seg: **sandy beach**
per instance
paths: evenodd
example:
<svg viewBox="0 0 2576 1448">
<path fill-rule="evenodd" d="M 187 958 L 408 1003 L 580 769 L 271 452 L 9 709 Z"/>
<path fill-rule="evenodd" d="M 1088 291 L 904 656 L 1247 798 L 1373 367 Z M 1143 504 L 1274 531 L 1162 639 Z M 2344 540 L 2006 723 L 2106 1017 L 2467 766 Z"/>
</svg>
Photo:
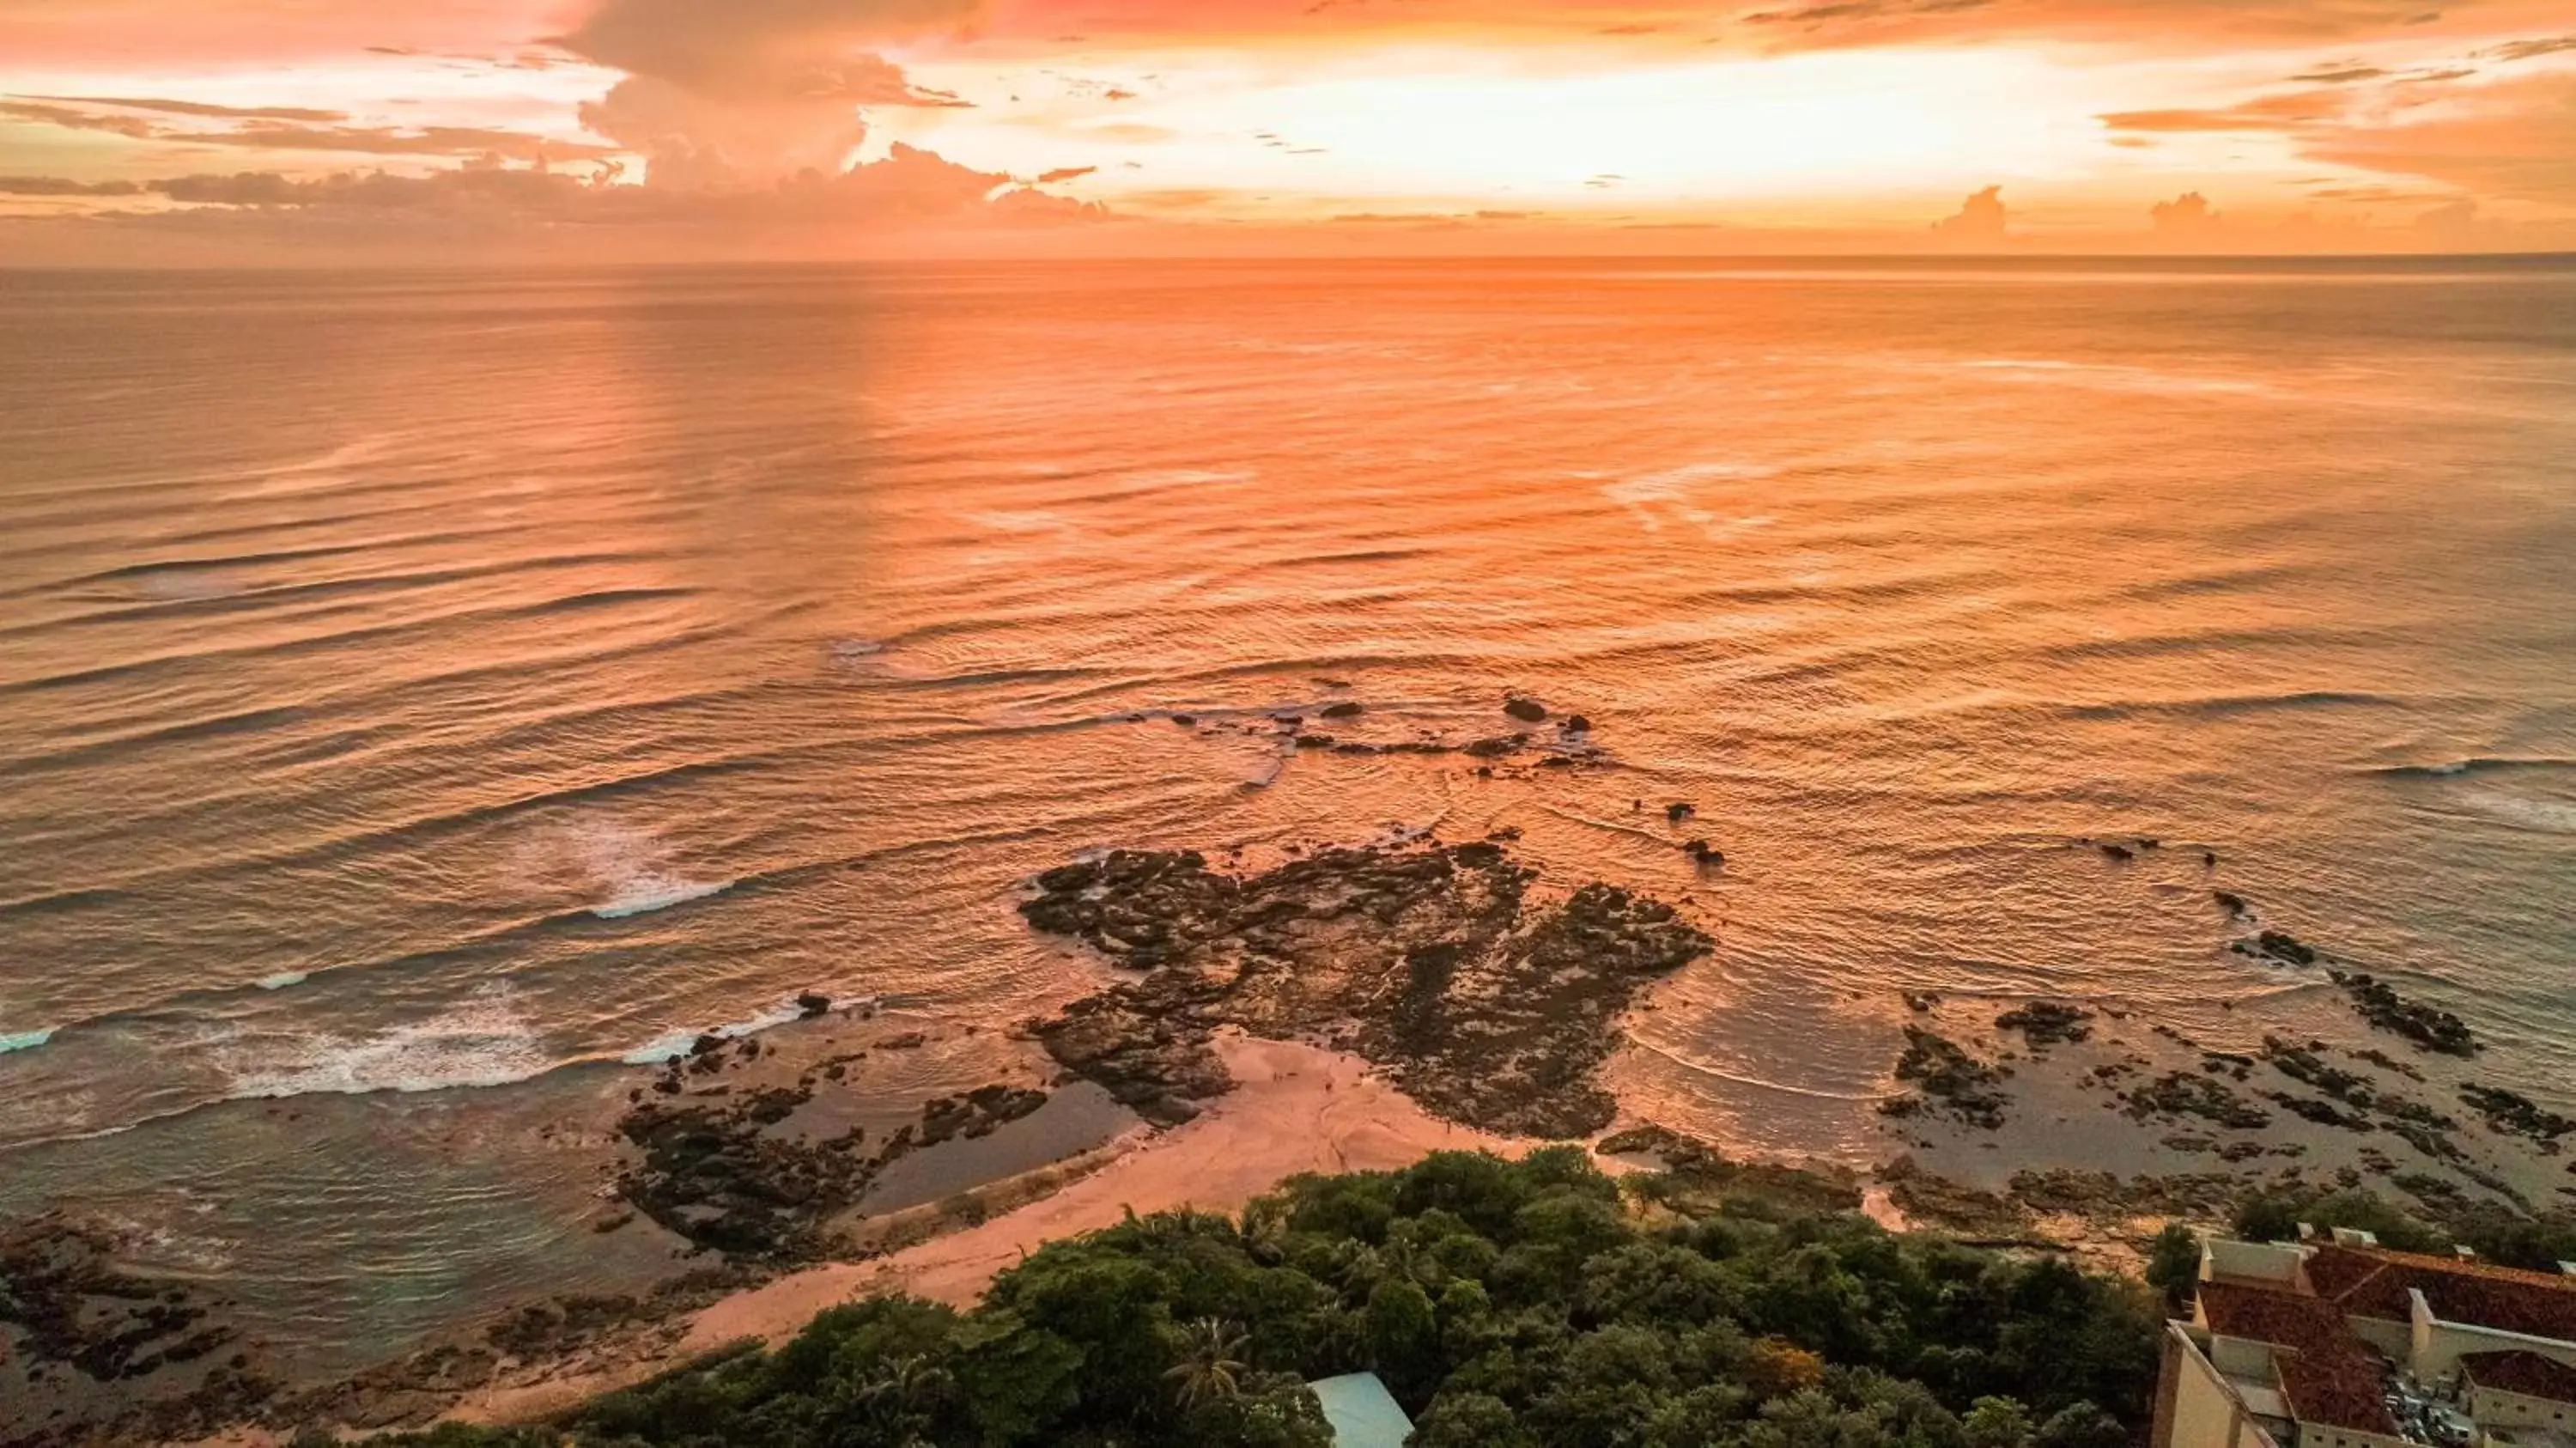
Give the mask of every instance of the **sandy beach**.
<svg viewBox="0 0 2576 1448">
<path fill-rule="evenodd" d="M 1108 1164 L 1061 1191 L 978 1225 L 872 1260 L 814 1266 L 723 1299 L 691 1316 L 673 1350 L 605 1371 L 488 1389 L 462 1399 L 447 1417 L 468 1422 L 523 1422 L 546 1416 L 588 1396 L 645 1378 L 686 1358 L 743 1338 L 783 1341 L 828 1307 L 874 1293 L 903 1292 L 963 1308 L 975 1302 L 995 1275 L 1047 1241 L 1114 1224 L 1129 1210 L 1142 1214 L 1185 1207 L 1231 1212 L 1291 1174 L 1397 1168 L 1438 1150 L 1489 1150 L 1515 1156 L 1544 1143 L 1482 1132 L 1432 1117 L 1355 1056 L 1310 1045 L 1226 1033 L 1217 1039 L 1219 1053 L 1240 1086 L 1193 1120 L 1157 1136 L 1140 1132 L 1123 1141 Z"/>
</svg>

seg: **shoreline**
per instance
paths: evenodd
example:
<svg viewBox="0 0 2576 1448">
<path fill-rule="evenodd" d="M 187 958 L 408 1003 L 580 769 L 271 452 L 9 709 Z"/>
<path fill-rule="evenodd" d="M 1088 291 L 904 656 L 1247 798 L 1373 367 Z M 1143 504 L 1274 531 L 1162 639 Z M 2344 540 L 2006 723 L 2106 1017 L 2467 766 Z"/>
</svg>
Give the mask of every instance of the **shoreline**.
<svg viewBox="0 0 2576 1448">
<path fill-rule="evenodd" d="M 754 1338 L 773 1345 L 800 1330 L 818 1313 L 855 1297 L 898 1291 L 961 1308 L 973 1305 L 997 1273 L 1044 1243 L 1115 1224 L 1131 1209 L 1140 1215 L 1182 1207 L 1231 1213 L 1296 1173 L 1395 1169 L 1442 1150 L 1487 1150 L 1514 1158 L 1548 1142 L 1487 1132 L 1437 1118 L 1402 1093 L 1382 1071 L 1352 1053 L 1226 1031 L 1214 1039 L 1215 1050 L 1238 1084 L 1187 1123 L 1158 1132 L 1136 1129 L 1100 1151 L 1107 1158 L 1056 1190 L 974 1225 L 946 1232 L 880 1257 L 813 1265 L 735 1292 L 679 1318 L 680 1330 L 658 1353 L 638 1353 L 615 1367 L 470 1392 L 439 1416 L 439 1421 L 516 1425 L 543 1419 L 588 1397 L 630 1385 L 733 1342 Z M 202 1448 L 242 1448 L 276 1439 L 206 1439 Z"/>
<path fill-rule="evenodd" d="M 894 1292 L 970 1309 L 997 1275 L 1044 1244 L 1178 1207 L 1230 1213 L 1296 1174 L 1401 1169 L 1441 1149 L 1519 1156 L 1540 1145 L 1575 1144 L 1613 1174 L 1656 1154 L 1696 1183 L 1831 1191 L 1834 1209 L 1975 1246 L 2054 1254 L 2130 1277 L 2166 1222 L 2216 1224 L 2263 1192 L 2357 1190 L 2377 1177 L 2417 1199 L 2428 1221 L 2476 1204 L 2457 1180 L 2534 1212 L 2563 1186 L 2556 1138 L 2575 1123 L 2469 1076 L 2480 1046 L 2454 1016 L 2340 989 L 2243 1023 L 2259 1050 L 2217 1048 L 2112 1003 L 1905 995 L 1895 1092 L 1879 1099 L 1874 1160 L 1806 1157 L 1689 1137 L 1646 1119 L 1596 1083 L 1610 1057 L 1642 1048 L 1626 1028 L 1638 984 L 1711 943 L 1667 908 L 1595 884 L 1523 917 L 1519 872 L 1493 840 L 1424 850 L 1337 850 L 1241 879 L 1214 873 L 1194 854 L 1117 853 L 1047 874 L 1023 911 L 1044 928 L 1138 958 L 1098 993 L 1008 1034 L 903 1032 L 858 1042 L 874 1011 L 815 1012 L 817 1031 L 783 1041 L 703 1039 L 630 1093 L 620 1132 L 643 1153 L 616 1180 L 626 1203 L 600 1230 L 651 1222 L 727 1262 L 729 1275 L 579 1323 L 577 1299 L 549 1305 L 561 1334 L 487 1335 L 475 1377 L 447 1376 L 434 1349 L 417 1375 L 320 1389 L 299 1407 L 362 1433 L 430 1422 L 527 1425 L 742 1343 L 778 1344 L 836 1305 Z M 921 1051 L 973 1057 L 1012 1041 L 991 1084 L 868 1122 L 866 1155 L 855 1110 L 872 1099 L 862 1074 L 918 1072 Z M 867 1204 L 880 1172 L 938 1148 L 1005 1171 L 939 1186 L 936 1168 Z M 2307 968 L 2336 958 L 2277 932 L 2240 937 L 2232 951 Z M 2409 1058 L 2305 1035 L 2350 1025 L 2347 1010 L 2373 1035 L 2399 1035 Z M 204 1444 L 275 1445 L 282 1431 L 239 1428 Z M 2245 901 L 2216 891 L 2231 927 L 2253 928 Z M 1269 919 L 1282 900 L 1305 925 L 1285 932 Z M 769 1250 L 742 1254 L 711 1223 Z M 1457 1016 L 1406 1009 L 1419 996 Z M 1475 943 L 1464 971 L 1454 930 Z M 1443 968 L 1425 997 L 1425 961 Z"/>
</svg>

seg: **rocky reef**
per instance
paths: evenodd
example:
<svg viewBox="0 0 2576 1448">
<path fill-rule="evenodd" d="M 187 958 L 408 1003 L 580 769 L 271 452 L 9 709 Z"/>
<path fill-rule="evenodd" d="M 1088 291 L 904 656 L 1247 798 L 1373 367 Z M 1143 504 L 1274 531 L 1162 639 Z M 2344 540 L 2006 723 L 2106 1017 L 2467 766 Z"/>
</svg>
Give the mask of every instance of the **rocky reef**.
<svg viewBox="0 0 2576 1448">
<path fill-rule="evenodd" d="M 1196 852 L 1117 851 L 1045 872 L 1021 910 L 1036 928 L 1081 941 L 1141 977 L 1114 985 L 1029 1028 L 1054 1059 L 1158 1123 L 1181 1122 L 1231 1084 L 1207 1042 L 1223 1026 L 1279 1039 L 1316 1039 L 1384 1066 L 1407 1094 L 1439 1114 L 1489 1130 L 1562 1139 L 1606 1127 L 1616 1108 L 1595 1072 L 1618 1042 L 1617 1021 L 1639 986 L 1710 951 L 1712 939 L 1665 904 L 1598 882 L 1555 902 L 1532 898 L 1533 873 L 1493 840 L 1453 845 L 1326 849 L 1247 877 L 1216 871 Z"/>
<path fill-rule="evenodd" d="M 832 1217 L 854 1206 L 886 1165 L 916 1149 L 983 1135 L 1046 1104 L 1046 1092 L 997 1082 L 924 1104 L 918 1116 L 869 1149 L 863 1127 L 800 1132 L 790 1120 L 866 1051 L 824 1057 L 791 1082 L 726 1084 L 688 1093 L 683 1083 L 758 1056 L 756 1040 L 731 1047 L 714 1037 L 702 1037 L 689 1054 L 668 1062 L 651 1095 L 640 1091 L 617 1130 L 639 1153 L 617 1177 L 617 1190 L 634 1208 L 691 1243 L 742 1258 L 795 1260 L 819 1256 L 828 1248 L 821 1231 Z M 896 1035 L 878 1043 L 878 1049 L 905 1049 L 918 1043 L 918 1035 Z"/>
</svg>

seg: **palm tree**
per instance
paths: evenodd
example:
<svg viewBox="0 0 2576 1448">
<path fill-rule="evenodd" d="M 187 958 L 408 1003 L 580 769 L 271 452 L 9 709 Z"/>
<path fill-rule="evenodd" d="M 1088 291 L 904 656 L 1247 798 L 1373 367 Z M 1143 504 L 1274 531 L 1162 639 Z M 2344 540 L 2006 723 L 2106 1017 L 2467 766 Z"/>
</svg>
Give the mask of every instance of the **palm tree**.
<svg viewBox="0 0 2576 1448">
<path fill-rule="evenodd" d="M 1212 1400 L 1237 1396 L 1248 1364 L 1242 1359 L 1249 1339 L 1235 1324 L 1212 1318 L 1200 1318 L 1182 1328 L 1182 1359 L 1164 1373 L 1175 1385 L 1180 1404 L 1187 1409 Z"/>
</svg>

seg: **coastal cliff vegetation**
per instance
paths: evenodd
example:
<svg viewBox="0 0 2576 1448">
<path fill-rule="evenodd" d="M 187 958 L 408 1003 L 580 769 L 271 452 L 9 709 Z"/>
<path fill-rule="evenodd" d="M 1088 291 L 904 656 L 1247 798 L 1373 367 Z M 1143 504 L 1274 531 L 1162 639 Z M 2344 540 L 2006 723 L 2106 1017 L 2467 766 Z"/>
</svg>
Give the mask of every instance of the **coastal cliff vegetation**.
<svg viewBox="0 0 2576 1448">
<path fill-rule="evenodd" d="M 1308 1379 L 1374 1370 L 1416 1419 L 1415 1448 L 2116 1448 L 2141 1440 L 2156 1367 L 2159 1302 L 2141 1284 L 2085 1272 L 2054 1256 L 2005 1255 L 1875 1225 L 1839 1185 L 1772 1174 L 1713 1190 L 1673 1172 L 1609 1177 L 1577 1148 L 1555 1147 L 1516 1160 L 1443 1152 L 1402 1171 L 1294 1177 L 1235 1216 L 1159 1213 L 1046 1245 L 1000 1275 L 972 1312 L 894 1296 L 831 1308 L 783 1346 L 729 1350 L 535 1428 L 442 1428 L 389 1441 L 440 1448 L 874 1448 L 878 1445 L 1244 1445 L 1319 1448 L 1332 1442 Z"/>
</svg>

